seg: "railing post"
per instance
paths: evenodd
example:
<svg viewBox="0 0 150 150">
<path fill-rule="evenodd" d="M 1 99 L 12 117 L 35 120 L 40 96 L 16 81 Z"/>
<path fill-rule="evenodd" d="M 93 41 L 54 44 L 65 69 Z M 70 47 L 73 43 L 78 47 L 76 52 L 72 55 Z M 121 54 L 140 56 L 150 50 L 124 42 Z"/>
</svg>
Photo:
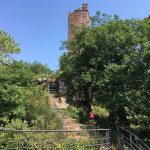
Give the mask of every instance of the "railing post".
<svg viewBox="0 0 150 150">
<path fill-rule="evenodd" d="M 142 150 L 141 141 L 139 141 L 139 150 Z"/>
<path fill-rule="evenodd" d="M 106 145 L 108 149 L 109 147 L 109 130 L 106 130 Z"/>
<path fill-rule="evenodd" d="M 117 134 L 118 145 L 120 146 L 120 142 L 119 135 L 119 130 L 117 125 L 117 132 L 118 136 Z"/>
<path fill-rule="evenodd" d="M 100 130 L 98 130 L 98 138 L 100 135 Z M 98 129 L 100 129 L 99 124 L 98 125 Z"/>
<path fill-rule="evenodd" d="M 119 148 L 124 149 L 124 140 L 122 139 L 124 139 L 123 135 L 118 135 L 120 134 L 118 125 L 117 127 L 117 135 L 118 139 L 117 137 L 118 141 L 118 144 Z"/>
<path fill-rule="evenodd" d="M 132 146 L 133 148 L 132 143 L 132 136 L 130 132 L 130 150 L 132 150 Z"/>
<path fill-rule="evenodd" d="M 20 132 L 17 134 L 19 134 L 19 138 L 18 145 L 18 150 L 20 149 L 20 144 L 21 140 L 20 136 Z M 15 131 L 15 133 L 16 133 L 16 132 Z"/>
</svg>

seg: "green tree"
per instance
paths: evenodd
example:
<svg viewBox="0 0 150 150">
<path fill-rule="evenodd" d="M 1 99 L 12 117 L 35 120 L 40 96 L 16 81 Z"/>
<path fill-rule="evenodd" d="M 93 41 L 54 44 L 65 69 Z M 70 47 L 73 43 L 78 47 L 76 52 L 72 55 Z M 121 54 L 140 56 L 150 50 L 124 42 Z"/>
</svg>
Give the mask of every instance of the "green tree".
<svg viewBox="0 0 150 150">
<path fill-rule="evenodd" d="M 110 17 L 106 15 L 102 17 L 98 16 L 102 14 L 97 14 L 93 19 L 94 22 L 90 28 L 84 27 L 75 33 L 74 41 L 68 42 L 69 47 L 73 53 L 62 56 L 61 60 L 60 69 L 62 73 L 66 71 L 65 75 L 68 83 L 68 93 L 71 93 L 73 97 L 76 94 L 81 96 L 84 95 L 84 100 L 89 100 L 85 102 L 91 104 L 92 104 L 92 98 L 96 100 L 99 103 L 105 105 L 110 112 L 110 118 L 115 122 L 121 124 L 127 124 L 135 128 L 145 128 L 149 129 L 150 120 L 148 116 L 150 103 L 148 98 L 150 93 L 149 88 L 149 81 L 150 65 L 149 61 L 150 48 L 149 39 L 150 37 L 149 18 L 145 18 L 144 20 L 138 20 L 134 19 L 128 20 L 120 20 L 118 16 Z"/>
<path fill-rule="evenodd" d="M 36 75 L 34 76 L 41 77 L 46 77 L 47 72 L 49 75 L 52 75 L 52 71 L 45 65 L 44 65 L 41 63 L 37 61 L 33 62 L 31 65 L 31 69 L 34 74 Z"/>
<path fill-rule="evenodd" d="M 14 61 L 13 62 L 11 65 L 11 67 L 5 67 L 1 66 L 0 73 L 1 84 L 0 87 L 0 107 L 1 107 L 0 111 L 1 117 L 5 116 L 9 116 L 11 118 L 16 117 L 20 118 L 24 118 L 25 116 L 25 107 L 26 99 L 25 94 L 27 90 L 27 88 L 32 86 L 34 85 L 33 80 L 33 74 L 30 69 L 28 64 L 26 63 Z"/>
<path fill-rule="evenodd" d="M 0 30 L 0 64 L 7 65 L 9 65 L 11 62 L 11 54 L 18 53 L 20 52 L 20 48 L 18 46 L 18 44 L 17 44 L 12 36 L 6 32 L 2 30 Z"/>
<path fill-rule="evenodd" d="M 37 85 L 34 81 L 34 77 L 37 75 L 41 75 L 41 71 L 35 74 L 35 73 L 32 69 L 32 64 L 26 62 L 20 61 L 19 62 L 14 60 L 10 67 L 0 66 L 0 77 L 1 81 L 0 88 L 0 125 L 7 126 L 10 122 L 14 122 L 18 120 L 22 121 L 27 123 L 29 127 L 32 127 L 38 129 L 54 129 L 59 127 L 59 121 L 55 115 L 51 108 L 49 95 L 41 85 Z M 40 66 L 44 66 L 44 70 L 49 70 L 44 65 L 40 64 Z"/>
</svg>

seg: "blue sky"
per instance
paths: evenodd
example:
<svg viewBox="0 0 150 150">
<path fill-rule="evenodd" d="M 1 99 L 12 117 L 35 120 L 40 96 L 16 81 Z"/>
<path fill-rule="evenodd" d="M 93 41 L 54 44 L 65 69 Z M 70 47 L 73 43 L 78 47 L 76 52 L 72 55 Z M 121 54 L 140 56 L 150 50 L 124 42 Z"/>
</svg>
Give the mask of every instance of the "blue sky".
<svg viewBox="0 0 150 150">
<path fill-rule="evenodd" d="M 85 0 L 0 0 L 0 28 L 10 33 L 15 39 L 19 44 L 22 50 L 21 54 L 14 57 L 18 60 L 22 60 L 30 62 L 34 62 L 36 60 L 42 63 L 47 65 L 50 69 L 54 70 L 54 71 L 58 69 L 59 63 L 59 58 L 63 52 L 58 49 L 61 45 L 61 41 L 67 40 L 68 28 L 68 12 L 77 8 L 81 7 Z M 150 15 L 150 0 L 87 0 L 89 7 L 89 11 L 91 16 L 95 15 L 96 11 L 100 11 L 111 15 L 116 14 L 123 18 L 132 18 L 132 17 L 141 19 L 149 15 Z"/>
</svg>

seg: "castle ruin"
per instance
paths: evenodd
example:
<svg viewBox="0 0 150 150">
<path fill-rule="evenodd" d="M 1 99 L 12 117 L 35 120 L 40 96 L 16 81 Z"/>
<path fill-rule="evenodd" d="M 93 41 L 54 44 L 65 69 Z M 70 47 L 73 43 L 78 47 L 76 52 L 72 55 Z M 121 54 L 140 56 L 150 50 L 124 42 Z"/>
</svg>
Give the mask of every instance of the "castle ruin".
<svg viewBox="0 0 150 150">
<path fill-rule="evenodd" d="M 74 35 L 74 29 L 77 27 L 79 27 L 83 25 L 88 26 L 90 25 L 89 13 L 88 9 L 88 5 L 89 4 L 85 3 L 83 5 L 82 3 L 82 8 L 77 9 L 72 12 L 69 12 L 68 17 L 68 39 L 69 41 L 73 39 Z"/>
</svg>

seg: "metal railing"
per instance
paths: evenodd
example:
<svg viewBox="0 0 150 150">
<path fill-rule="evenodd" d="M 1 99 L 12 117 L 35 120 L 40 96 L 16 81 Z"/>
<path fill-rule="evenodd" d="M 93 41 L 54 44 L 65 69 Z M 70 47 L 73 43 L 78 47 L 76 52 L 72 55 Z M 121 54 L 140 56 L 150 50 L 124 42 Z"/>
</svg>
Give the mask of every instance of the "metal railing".
<svg viewBox="0 0 150 150">
<path fill-rule="evenodd" d="M 108 129 L 96 129 L 92 128 L 94 129 L 73 130 L 18 130 L 0 129 L 0 150 L 26 150 L 30 149 L 35 150 L 83 150 L 81 149 L 88 150 L 111 150 L 110 134 L 110 130 Z"/>
<path fill-rule="evenodd" d="M 131 132 L 126 129 L 123 128 L 119 126 L 113 124 L 116 129 L 116 133 L 118 141 L 119 148 L 122 150 L 150 150 L 150 147 L 147 145 L 138 137 Z"/>
</svg>

